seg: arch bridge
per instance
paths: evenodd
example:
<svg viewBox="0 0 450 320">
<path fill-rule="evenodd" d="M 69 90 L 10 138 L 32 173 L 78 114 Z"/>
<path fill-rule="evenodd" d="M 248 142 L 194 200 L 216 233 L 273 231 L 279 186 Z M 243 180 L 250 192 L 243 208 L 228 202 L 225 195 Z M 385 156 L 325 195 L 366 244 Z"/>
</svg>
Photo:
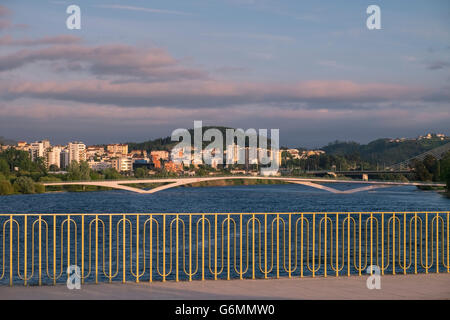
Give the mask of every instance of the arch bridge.
<svg viewBox="0 0 450 320">
<path fill-rule="evenodd" d="M 328 191 L 337 194 L 350 194 L 365 191 L 396 186 L 418 186 L 443 187 L 446 185 L 442 183 L 407 182 L 385 181 L 340 180 L 336 179 L 305 178 L 287 177 L 250 176 L 249 176 L 223 176 L 219 177 L 173 178 L 149 179 L 123 180 L 84 181 L 56 182 L 43 183 L 44 186 L 61 186 L 74 185 L 97 186 L 129 191 L 142 194 L 152 194 L 164 190 L 185 185 L 202 182 L 212 181 L 242 179 L 253 180 L 261 179 L 268 180 L 274 180 L 297 184 L 305 185 L 314 188 Z M 363 185 L 345 190 L 339 190 L 322 184 L 324 183 L 339 183 Z M 133 187 L 126 184 L 146 184 L 148 183 L 166 183 L 166 184 L 147 190 Z"/>
</svg>

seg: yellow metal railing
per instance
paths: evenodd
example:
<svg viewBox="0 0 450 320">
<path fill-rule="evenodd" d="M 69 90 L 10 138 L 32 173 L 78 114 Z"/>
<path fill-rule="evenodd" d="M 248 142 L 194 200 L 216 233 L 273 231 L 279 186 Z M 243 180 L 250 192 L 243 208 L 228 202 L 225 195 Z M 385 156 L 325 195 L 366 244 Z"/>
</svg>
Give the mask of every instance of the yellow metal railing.
<svg viewBox="0 0 450 320">
<path fill-rule="evenodd" d="M 377 265 L 382 273 L 409 273 L 450 272 L 449 255 L 449 232 L 450 212 L 334 212 L 300 213 L 287 213 L 120 214 L 0 214 L 0 283 L 12 285 L 17 283 L 30 284 L 56 283 L 67 280 L 67 268 L 72 265 L 79 266 L 81 282 L 94 282 L 119 280 L 123 282 L 130 281 L 180 280 L 250 278 L 322 276 L 361 275 L 370 266 Z"/>
</svg>

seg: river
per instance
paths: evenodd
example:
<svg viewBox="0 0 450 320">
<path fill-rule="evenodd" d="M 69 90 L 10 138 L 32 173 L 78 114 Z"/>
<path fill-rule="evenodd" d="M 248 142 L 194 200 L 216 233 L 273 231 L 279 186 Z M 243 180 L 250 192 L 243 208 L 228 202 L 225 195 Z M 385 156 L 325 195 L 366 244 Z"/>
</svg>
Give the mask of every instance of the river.
<svg viewBox="0 0 450 320">
<path fill-rule="evenodd" d="M 352 194 L 335 194 L 301 185 L 254 185 L 250 186 L 200 187 L 183 187 L 170 189 L 153 194 L 137 194 L 125 191 L 73 192 L 65 192 L 41 194 L 0 196 L 0 213 L 192 213 L 241 212 L 315 212 L 404 211 L 450 211 L 450 200 L 442 195 L 432 191 L 424 191 L 408 186 L 395 187 Z M 355 185 L 335 184 L 329 186 L 342 189 L 357 187 Z"/>
</svg>

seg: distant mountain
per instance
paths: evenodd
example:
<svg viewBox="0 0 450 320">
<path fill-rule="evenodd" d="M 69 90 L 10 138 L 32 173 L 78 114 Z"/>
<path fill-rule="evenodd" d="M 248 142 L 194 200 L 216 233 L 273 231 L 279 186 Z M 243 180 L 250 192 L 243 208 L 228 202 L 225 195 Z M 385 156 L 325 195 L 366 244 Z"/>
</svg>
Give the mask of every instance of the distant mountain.
<svg viewBox="0 0 450 320">
<path fill-rule="evenodd" d="M 403 140 L 379 139 L 373 141 L 365 145 L 354 142 L 346 142 L 336 141 L 327 145 L 322 148 L 327 154 L 338 155 L 343 155 L 358 154 L 362 160 L 372 163 L 382 163 L 389 165 L 397 163 L 415 156 L 450 142 L 449 138 L 442 140 L 434 138 L 432 139 L 422 139 L 418 140 L 408 139 Z"/>
<path fill-rule="evenodd" d="M 0 145 L 15 145 L 17 142 L 13 140 L 4 138 L 5 137 L 0 136 Z"/>
</svg>

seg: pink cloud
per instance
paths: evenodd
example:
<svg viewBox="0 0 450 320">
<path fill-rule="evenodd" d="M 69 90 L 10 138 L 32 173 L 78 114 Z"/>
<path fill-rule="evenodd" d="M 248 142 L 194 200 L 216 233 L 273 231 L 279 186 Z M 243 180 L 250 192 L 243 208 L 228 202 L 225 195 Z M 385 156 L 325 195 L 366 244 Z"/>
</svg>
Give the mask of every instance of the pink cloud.
<svg viewBox="0 0 450 320">
<path fill-rule="evenodd" d="M 0 38 L 0 45 L 8 46 L 29 46 L 38 45 L 61 44 L 71 44 L 76 43 L 81 41 L 81 38 L 75 36 L 69 35 L 62 35 L 49 37 L 45 37 L 36 39 L 15 39 L 8 35 Z"/>
<path fill-rule="evenodd" d="M 52 82 L 38 82 L 0 83 L 0 93 L 4 96 L 11 99 L 26 97 L 72 101 L 101 104 L 112 104 L 125 107 L 130 106 L 150 107 L 159 105 L 175 107 L 210 107 L 217 108 L 226 105 L 232 105 L 254 103 L 323 103 L 327 104 L 340 103 L 362 103 L 400 99 L 418 99 L 427 91 L 420 88 L 389 84 L 372 83 L 360 84 L 349 81 L 308 81 L 291 84 L 222 82 L 210 80 L 190 80 L 166 82 L 126 83 L 114 83 L 104 80 L 88 80 L 84 81 Z"/>
</svg>

